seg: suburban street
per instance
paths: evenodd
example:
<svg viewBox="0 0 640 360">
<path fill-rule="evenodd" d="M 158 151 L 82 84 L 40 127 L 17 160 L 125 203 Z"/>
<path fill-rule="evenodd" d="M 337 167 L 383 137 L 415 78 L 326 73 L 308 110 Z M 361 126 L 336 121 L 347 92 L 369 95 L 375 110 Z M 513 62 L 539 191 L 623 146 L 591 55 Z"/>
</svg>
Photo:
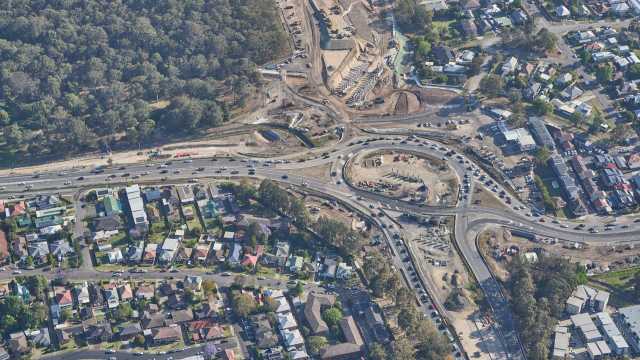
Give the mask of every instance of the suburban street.
<svg viewBox="0 0 640 360">
<path fill-rule="evenodd" d="M 1 194 L 4 198 L 45 193 L 77 194 L 93 187 L 132 183 L 155 184 L 171 184 L 217 178 L 227 179 L 247 177 L 249 169 L 254 169 L 256 179 L 266 178 L 304 190 L 317 192 L 343 202 L 364 214 L 377 211 L 381 208 L 412 213 L 450 215 L 456 216 L 455 227 L 455 238 L 465 260 L 489 301 L 496 321 L 495 327 L 510 359 L 524 358 L 507 302 L 476 246 L 474 232 L 484 225 L 500 225 L 531 232 L 539 235 L 580 242 L 621 243 L 635 242 L 640 234 L 640 226 L 631 223 L 628 229 L 616 229 L 605 234 L 591 234 L 569 228 L 561 228 L 550 221 L 542 223 L 527 215 L 528 209 L 516 210 L 504 203 L 504 209 L 500 209 L 471 205 L 466 201 L 461 201 L 455 206 L 444 207 L 418 205 L 357 189 L 349 185 L 342 171 L 331 182 L 297 175 L 298 170 L 330 164 L 334 170 L 346 165 L 346 161 L 360 151 L 383 150 L 402 150 L 445 158 L 460 180 L 468 171 L 465 167 L 472 163 L 462 156 L 442 157 L 448 149 L 427 140 L 400 143 L 391 138 L 372 137 L 354 145 L 342 144 L 330 155 L 301 162 L 268 162 L 258 159 L 213 159 L 173 160 L 171 165 L 164 167 L 167 171 L 161 174 L 160 166 L 165 162 L 155 162 L 107 168 L 101 174 L 94 174 L 90 168 L 73 169 L 58 173 L 42 173 L 36 178 L 26 175 L 11 175 L 0 178 L 3 188 Z M 93 270 L 86 262 L 81 269 L 59 273 L 41 273 L 50 278 L 62 276 L 73 280 L 108 279 L 112 274 Z M 193 272 L 206 278 L 211 278 L 221 285 L 230 285 L 234 280 L 234 276 Z M 134 279 L 154 279 L 166 277 L 173 274 L 158 272 L 124 274 Z M 259 286 L 281 287 L 286 285 L 274 280 L 256 280 Z M 8 279 L 14 276 L 10 271 L 0 272 L 0 278 Z M 180 270 L 179 277 L 193 273 L 188 270 Z M 484 187 L 482 182 L 474 181 L 473 186 Z M 399 266 L 401 260 L 393 259 Z M 386 230 L 387 238 L 392 235 Z M 568 220 L 562 223 L 571 225 Z"/>
</svg>

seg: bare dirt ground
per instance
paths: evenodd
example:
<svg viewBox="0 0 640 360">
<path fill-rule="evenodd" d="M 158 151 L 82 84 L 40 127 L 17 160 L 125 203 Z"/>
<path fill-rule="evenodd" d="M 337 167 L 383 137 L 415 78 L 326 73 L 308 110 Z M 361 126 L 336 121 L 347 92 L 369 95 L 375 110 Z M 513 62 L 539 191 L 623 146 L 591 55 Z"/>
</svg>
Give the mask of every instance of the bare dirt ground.
<svg viewBox="0 0 640 360">
<path fill-rule="evenodd" d="M 486 189 L 476 186 L 471 198 L 472 204 L 484 207 L 499 209 L 507 209 L 503 202 L 498 199 L 494 193 Z M 481 192 L 476 192 L 479 190 Z"/>
<path fill-rule="evenodd" d="M 349 175 L 353 184 L 365 190 L 379 191 L 391 197 L 405 199 L 409 199 L 430 204 L 441 204 L 446 203 L 453 198 L 452 194 L 456 187 L 457 181 L 454 173 L 440 159 L 419 158 L 415 155 L 399 152 L 385 153 L 375 152 L 362 155 L 355 160 Z M 371 164 L 378 161 L 378 165 Z"/>
<path fill-rule="evenodd" d="M 467 302 L 466 306 L 460 311 L 447 310 L 446 315 L 459 337 L 465 351 L 470 354 L 477 352 L 481 353 L 480 359 L 490 360 L 489 352 L 495 352 L 497 340 L 491 329 L 487 324 L 472 296 L 465 288 L 470 280 L 463 263 L 457 252 L 452 249 L 443 252 L 431 250 L 425 245 L 425 237 L 419 236 L 429 229 L 412 222 L 402 221 L 402 234 L 417 257 L 417 266 L 425 279 L 430 294 L 436 297 L 439 303 L 444 303 L 454 286 L 461 290 Z M 455 273 L 457 287 L 452 284 L 452 277 Z M 434 258 L 439 260 L 438 265 L 433 262 Z M 436 251 L 440 255 L 434 256 Z M 396 214 L 390 211 L 390 215 Z M 400 219 L 398 213 L 396 219 Z"/>
<path fill-rule="evenodd" d="M 512 257 L 518 255 L 515 253 L 511 255 L 507 254 L 507 249 L 514 247 L 520 254 L 537 248 L 559 256 L 567 258 L 571 261 L 595 267 L 596 272 L 607 269 L 611 266 L 620 266 L 627 263 L 632 259 L 640 255 L 640 248 L 620 246 L 616 248 L 609 246 L 594 246 L 564 242 L 533 242 L 527 239 L 513 236 L 502 228 L 491 227 L 480 233 L 478 240 L 480 248 L 492 269 L 500 278 L 505 279 L 507 275 L 506 266 Z M 495 252 L 504 256 L 500 259 L 496 259 Z"/>
<path fill-rule="evenodd" d="M 323 165 L 309 168 L 304 168 L 299 170 L 295 170 L 296 173 L 306 177 L 312 178 L 316 180 L 320 180 L 324 179 L 328 180 L 330 177 L 331 168 L 331 164 L 327 164 Z"/>
</svg>

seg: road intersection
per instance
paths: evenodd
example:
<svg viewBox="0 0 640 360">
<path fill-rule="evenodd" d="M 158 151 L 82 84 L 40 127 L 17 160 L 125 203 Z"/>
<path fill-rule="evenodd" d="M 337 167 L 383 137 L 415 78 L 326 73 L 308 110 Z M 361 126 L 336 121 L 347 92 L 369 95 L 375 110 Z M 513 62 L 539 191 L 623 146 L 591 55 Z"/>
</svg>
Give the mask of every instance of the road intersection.
<svg viewBox="0 0 640 360">
<path fill-rule="evenodd" d="M 380 209 L 385 209 L 409 213 L 449 215 L 455 216 L 455 240 L 463 258 L 480 285 L 494 313 L 496 328 L 507 351 L 507 358 L 524 359 L 524 355 L 518 338 L 507 302 L 476 246 L 474 233 L 485 225 L 498 225 L 528 231 L 535 234 L 569 241 L 607 244 L 635 242 L 640 234 L 640 224 L 632 223 L 626 228 L 618 227 L 605 233 L 592 234 L 574 228 L 573 223 L 564 219 L 561 223 L 545 216 L 545 222 L 540 222 L 540 217 L 532 217 L 529 210 L 517 203 L 506 204 L 500 209 L 471 205 L 470 196 L 461 199 L 455 206 L 427 206 L 389 198 L 382 195 L 361 190 L 350 185 L 342 170 L 356 154 L 363 151 L 380 150 L 408 151 L 445 159 L 461 181 L 466 176 L 472 184 L 469 196 L 473 192 L 473 187 L 486 187 L 479 177 L 486 174 L 470 160 L 460 154 L 450 155 L 450 149 L 439 143 L 422 138 L 402 138 L 386 136 L 364 136 L 350 143 L 340 143 L 332 151 L 304 161 L 277 159 L 237 158 L 201 158 L 185 160 L 158 161 L 105 168 L 100 174 L 89 168 L 78 168 L 58 173 L 46 172 L 35 175 L 12 174 L 0 177 L 0 198 L 6 199 L 43 193 L 77 194 L 83 190 L 97 187 L 122 185 L 131 183 L 152 184 L 170 184 L 199 181 L 205 179 L 231 179 L 249 177 L 272 180 L 305 191 L 311 191 L 337 200 L 359 212 L 368 216 L 372 213 L 375 224 L 382 225 L 384 221 L 376 216 Z M 301 169 L 330 165 L 336 176 L 327 181 L 297 174 Z M 89 267 L 63 274 L 71 278 L 86 279 L 101 277 L 110 277 L 111 273 L 101 273 Z M 161 278 L 170 274 L 150 272 L 129 274 L 133 278 Z M 230 283 L 234 278 L 211 274 L 206 274 L 222 284 Z M 265 286 L 282 286 L 273 281 L 263 280 Z M 10 273 L 0 273 L 0 278 L 12 277 Z M 389 230 L 383 230 L 388 237 L 393 236 Z"/>
</svg>

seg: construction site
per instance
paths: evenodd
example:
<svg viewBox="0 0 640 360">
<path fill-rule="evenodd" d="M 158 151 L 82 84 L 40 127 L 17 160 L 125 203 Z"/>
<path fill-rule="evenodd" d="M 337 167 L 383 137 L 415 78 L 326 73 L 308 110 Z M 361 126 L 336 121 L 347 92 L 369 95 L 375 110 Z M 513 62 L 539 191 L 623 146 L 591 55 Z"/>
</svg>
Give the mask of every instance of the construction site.
<svg viewBox="0 0 640 360">
<path fill-rule="evenodd" d="M 348 171 L 348 175 L 353 185 L 364 190 L 378 192 L 390 197 L 418 203 L 423 203 L 431 205 L 451 205 L 456 199 L 457 180 L 454 173 L 442 160 L 415 155 L 410 153 L 398 152 L 375 151 L 357 155 Z"/>
</svg>

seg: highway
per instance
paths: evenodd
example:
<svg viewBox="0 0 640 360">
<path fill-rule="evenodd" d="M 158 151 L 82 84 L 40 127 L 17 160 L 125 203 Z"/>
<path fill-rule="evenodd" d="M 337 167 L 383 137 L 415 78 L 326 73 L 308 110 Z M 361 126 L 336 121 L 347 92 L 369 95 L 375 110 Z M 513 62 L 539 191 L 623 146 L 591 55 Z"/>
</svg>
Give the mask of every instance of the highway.
<svg viewBox="0 0 640 360">
<path fill-rule="evenodd" d="M 455 217 L 455 240 L 465 261 L 480 285 L 493 310 L 498 332 L 510 359 L 525 359 L 518 340 L 508 303 L 477 249 L 473 232 L 482 226 L 494 224 L 516 228 L 537 234 L 569 241 L 612 244 L 634 242 L 640 235 L 640 224 L 632 223 L 625 229 L 619 226 L 610 231 L 594 234 L 573 228 L 578 224 L 565 220 L 555 225 L 553 218 L 543 217 L 545 222 L 540 222 L 540 217 L 528 216 L 530 210 L 514 200 L 511 204 L 503 203 L 505 209 L 500 209 L 471 205 L 469 201 L 475 187 L 496 193 L 502 190 L 497 184 L 490 186 L 479 180 L 480 176 L 487 175 L 468 159 L 461 155 L 447 156 L 448 149 L 442 145 L 428 140 L 400 139 L 387 136 L 369 136 L 348 144 L 341 143 L 331 152 L 300 162 L 282 159 L 215 158 L 204 158 L 181 160 L 159 161 L 106 168 L 99 174 L 93 173 L 91 168 L 78 168 L 56 173 L 51 172 L 29 175 L 11 175 L 0 177 L 0 198 L 9 199 L 47 193 L 76 194 L 87 189 L 105 186 L 119 186 L 133 183 L 148 184 L 171 184 L 202 181 L 210 179 L 229 179 L 245 177 L 265 178 L 332 197 L 366 215 L 378 212 L 380 208 L 411 213 L 451 215 Z M 394 199 L 352 187 L 344 176 L 344 168 L 355 155 L 361 152 L 375 150 L 402 150 L 445 159 L 461 181 L 466 175 L 470 180 L 469 198 L 451 206 L 427 206 Z M 331 165 L 336 174 L 330 181 L 297 175 L 298 170 L 324 165 Z M 77 279 L 109 278 L 111 273 L 100 273 L 90 268 L 62 274 L 42 273 L 50 277 L 63 275 Z M 172 275 L 169 273 L 151 272 L 125 275 L 135 278 L 160 278 Z M 223 285 L 232 282 L 233 278 L 220 275 L 198 273 L 205 277 L 210 277 Z M 283 286 L 272 280 L 264 280 L 258 283 L 265 286 Z M 3 272 L 0 278 L 9 278 L 15 275 Z M 401 267 L 400 259 L 394 259 L 394 263 Z M 375 223 L 381 225 L 380 220 L 376 217 Z M 388 239 L 392 234 L 385 230 Z"/>
</svg>

